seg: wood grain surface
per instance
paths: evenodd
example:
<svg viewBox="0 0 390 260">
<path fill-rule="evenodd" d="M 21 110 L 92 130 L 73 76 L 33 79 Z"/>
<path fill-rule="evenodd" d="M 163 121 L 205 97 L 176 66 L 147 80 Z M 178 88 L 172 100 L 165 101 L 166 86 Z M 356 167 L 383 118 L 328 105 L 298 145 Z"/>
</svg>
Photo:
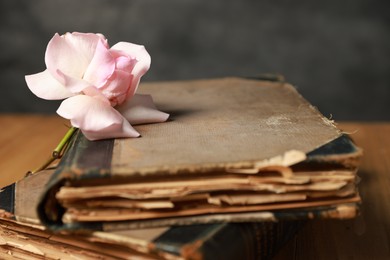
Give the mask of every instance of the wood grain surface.
<svg viewBox="0 0 390 260">
<path fill-rule="evenodd" d="M 361 179 L 359 187 L 363 202 L 361 215 L 355 219 L 346 221 L 330 220 L 320 220 L 310 221 L 302 231 L 281 250 L 274 259 L 390 259 L 390 123 L 361 123 L 346 122 L 338 124 L 340 128 L 349 133 L 358 145 L 363 148 L 364 154 L 358 175 Z M 0 119 L 0 187 L 5 186 L 23 177 L 27 171 L 34 169 L 44 162 L 66 132 L 68 128 L 68 121 L 57 116 L 33 115 L 19 115 L 1 114 Z"/>
<path fill-rule="evenodd" d="M 1 114 L 0 119 L 0 187 L 13 183 L 23 177 L 27 172 L 35 169 L 45 162 L 67 131 L 69 125 L 68 121 L 58 116 L 52 115 L 23 115 Z"/>
</svg>

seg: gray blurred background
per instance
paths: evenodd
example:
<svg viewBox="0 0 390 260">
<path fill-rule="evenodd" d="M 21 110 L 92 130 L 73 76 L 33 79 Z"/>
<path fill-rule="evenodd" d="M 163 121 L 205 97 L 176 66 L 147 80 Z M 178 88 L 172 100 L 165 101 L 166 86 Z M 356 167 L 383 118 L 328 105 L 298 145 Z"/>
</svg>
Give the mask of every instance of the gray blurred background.
<svg viewBox="0 0 390 260">
<path fill-rule="evenodd" d="M 145 45 L 152 56 L 152 67 L 143 81 L 159 81 L 237 76 L 252 77 L 264 73 L 279 73 L 284 75 L 288 81 L 295 85 L 302 94 L 326 116 L 332 115 L 335 120 L 390 120 L 390 0 L 298 0 L 292 1 L 212 0 L 35 0 L 0 0 L 0 67 L 1 79 L 0 112 L 35 113 L 54 113 L 59 103 L 39 99 L 29 92 L 23 76 L 45 70 L 44 53 L 48 42 L 54 34 L 77 31 L 84 32 L 99 32 L 105 35 L 111 45 L 121 40 Z"/>
</svg>

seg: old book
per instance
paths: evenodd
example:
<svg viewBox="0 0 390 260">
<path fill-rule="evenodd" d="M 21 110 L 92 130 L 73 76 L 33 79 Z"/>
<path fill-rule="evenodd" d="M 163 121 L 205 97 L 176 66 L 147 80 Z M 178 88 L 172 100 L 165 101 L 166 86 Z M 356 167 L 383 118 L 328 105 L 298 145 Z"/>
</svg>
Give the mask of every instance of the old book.
<svg viewBox="0 0 390 260">
<path fill-rule="evenodd" d="M 41 225 L 36 214 L 36 205 L 47 181 L 54 171 L 48 170 L 27 177 L 13 184 L 2 189 L 0 193 L 0 232 L 0 259 L 12 258 L 29 259 L 89 259 L 238 259 L 270 259 L 305 223 L 301 221 L 262 222 L 250 223 L 222 223 L 179 226 L 167 226 L 155 228 L 111 230 L 107 231 L 96 230 L 71 232 L 54 232 Z"/>
<path fill-rule="evenodd" d="M 43 224 L 53 229 L 95 229 L 108 230 L 202 223 L 264 221 L 315 217 L 350 218 L 357 214 L 360 200 L 356 186 L 356 171 L 361 151 L 329 120 L 322 115 L 297 92 L 294 87 L 286 83 L 231 78 L 223 79 L 175 82 L 144 84 L 141 90 L 152 95 L 159 109 L 171 114 L 171 119 L 168 123 L 138 126 L 137 130 L 142 134 L 142 138 L 108 140 L 89 142 L 80 133 L 76 135 L 58 169 L 50 180 L 38 208 L 39 216 Z"/>
</svg>

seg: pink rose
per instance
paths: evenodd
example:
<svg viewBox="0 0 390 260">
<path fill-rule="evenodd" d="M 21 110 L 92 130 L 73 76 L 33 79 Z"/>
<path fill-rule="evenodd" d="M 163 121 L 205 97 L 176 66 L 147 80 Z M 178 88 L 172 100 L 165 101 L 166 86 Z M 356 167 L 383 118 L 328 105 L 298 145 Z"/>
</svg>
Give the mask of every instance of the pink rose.
<svg viewBox="0 0 390 260">
<path fill-rule="evenodd" d="M 166 121 L 169 115 L 155 109 L 151 96 L 135 94 L 141 78 L 146 73 L 150 66 L 151 58 L 143 46 L 125 42 L 119 42 L 110 48 L 105 37 L 101 34 L 85 33 L 79 33 L 75 32 L 62 35 L 55 34 L 48 44 L 45 55 L 46 70 L 42 72 L 25 77 L 29 89 L 40 98 L 51 100 L 59 100 L 64 99 L 57 111 L 59 115 L 70 120 L 73 126 L 79 128 L 89 140 L 126 137 L 136 137 L 140 135 L 130 124 L 136 124 L 160 122 Z"/>
</svg>

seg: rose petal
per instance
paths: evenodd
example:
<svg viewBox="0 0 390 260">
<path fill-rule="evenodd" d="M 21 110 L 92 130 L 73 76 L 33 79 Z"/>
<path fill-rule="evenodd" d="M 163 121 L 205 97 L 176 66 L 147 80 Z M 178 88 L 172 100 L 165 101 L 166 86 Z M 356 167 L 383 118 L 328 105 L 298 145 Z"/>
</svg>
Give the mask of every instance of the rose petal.
<svg viewBox="0 0 390 260">
<path fill-rule="evenodd" d="M 146 50 L 144 46 L 130 43 L 126 42 L 120 42 L 111 47 L 112 50 L 118 50 L 126 52 L 132 58 L 136 58 L 137 62 L 134 67 L 131 73 L 135 76 L 134 77 L 128 93 L 128 97 L 133 96 L 137 89 L 141 78 L 148 70 L 150 67 L 151 62 L 151 58 L 149 54 Z"/>
<path fill-rule="evenodd" d="M 129 101 L 122 105 L 117 108 L 120 113 L 133 125 L 139 124 L 152 123 L 164 122 L 169 118 L 169 114 L 157 110 L 152 98 L 151 95 L 135 94 Z"/>
<path fill-rule="evenodd" d="M 111 101 L 111 105 L 114 106 L 121 104 L 126 100 L 127 94 L 130 84 L 131 81 L 133 77 L 132 75 L 124 71 L 116 70 L 113 74 L 111 78 L 109 79 L 104 87 L 100 88 L 100 91 Z"/>
<path fill-rule="evenodd" d="M 104 35 L 100 33 L 96 33 L 96 35 L 100 38 L 104 45 L 108 50 L 109 46 L 108 41 Z M 75 35 L 79 34 L 81 33 L 75 32 L 74 33 Z"/>
<path fill-rule="evenodd" d="M 124 51 L 110 49 L 110 51 L 112 55 L 115 59 L 116 67 L 117 70 L 121 70 L 129 72 L 133 72 L 132 71 L 134 67 L 137 62 L 137 59 L 135 58 L 131 58 L 127 53 L 123 52 Z"/>
<path fill-rule="evenodd" d="M 148 53 L 143 45 L 139 45 L 127 42 L 119 42 L 111 47 L 111 50 L 115 50 L 122 51 L 126 53 L 132 58 L 136 58 L 138 62 L 136 66 L 138 68 L 134 68 L 133 72 L 137 74 L 142 74 L 141 76 L 150 68 L 151 60 L 149 53 Z"/>
<path fill-rule="evenodd" d="M 104 96 L 96 87 L 90 86 L 92 87 L 85 88 L 83 91 L 84 94 L 88 96 L 92 97 L 96 99 L 98 99 L 103 102 L 107 104 L 108 105 L 112 106 L 110 101 L 108 100 L 106 96 Z"/>
<path fill-rule="evenodd" d="M 101 101 L 85 95 L 77 95 L 63 101 L 57 111 L 59 115 L 70 120 L 72 125 L 81 129 L 87 139 L 92 140 L 126 137 L 138 137 L 139 133 L 123 118 L 121 114 L 109 105 Z"/>
<path fill-rule="evenodd" d="M 44 71 L 36 74 L 30 75 L 25 76 L 26 83 L 31 91 L 37 96 L 44 99 L 51 100 L 59 100 L 67 98 L 74 95 L 59 82 L 54 78 L 48 70 Z"/>
<path fill-rule="evenodd" d="M 83 79 L 94 84 L 98 88 L 104 85 L 104 84 L 109 78 L 113 73 L 115 69 L 115 60 L 108 49 L 104 45 L 102 41 L 98 41 L 100 42 L 97 44 L 95 53 L 90 63 L 85 72 Z"/>
<path fill-rule="evenodd" d="M 106 128 L 102 129 L 99 131 L 95 131 L 81 130 L 87 139 L 92 141 L 106 139 L 114 138 L 139 137 L 140 135 L 130 124 L 127 120 L 123 120 L 122 124 L 114 124 Z"/>
<path fill-rule="evenodd" d="M 71 33 L 67 33 L 62 36 L 69 42 L 69 43 L 73 45 L 74 49 L 79 52 L 79 54 L 84 56 L 86 60 L 87 60 L 91 61 L 95 53 L 95 50 L 98 43 L 101 42 L 108 48 L 107 39 L 102 34 L 88 33 L 84 33 L 75 32 Z"/>
<path fill-rule="evenodd" d="M 67 75 L 60 70 L 57 70 L 56 73 L 57 77 L 60 81 L 65 87 L 67 89 L 71 92 L 76 94 L 81 93 L 85 89 L 94 85 L 84 80 L 79 78 L 75 78 L 71 76 Z"/>
<path fill-rule="evenodd" d="M 87 33 L 89 34 L 77 33 L 68 33 L 62 36 L 55 34 L 48 44 L 45 55 L 45 62 L 48 69 L 54 77 L 57 77 L 56 71 L 59 70 L 69 76 L 76 78 L 82 78 L 86 69 L 90 63 L 95 53 L 97 43 L 101 41 L 101 37 L 95 34 Z"/>
</svg>

